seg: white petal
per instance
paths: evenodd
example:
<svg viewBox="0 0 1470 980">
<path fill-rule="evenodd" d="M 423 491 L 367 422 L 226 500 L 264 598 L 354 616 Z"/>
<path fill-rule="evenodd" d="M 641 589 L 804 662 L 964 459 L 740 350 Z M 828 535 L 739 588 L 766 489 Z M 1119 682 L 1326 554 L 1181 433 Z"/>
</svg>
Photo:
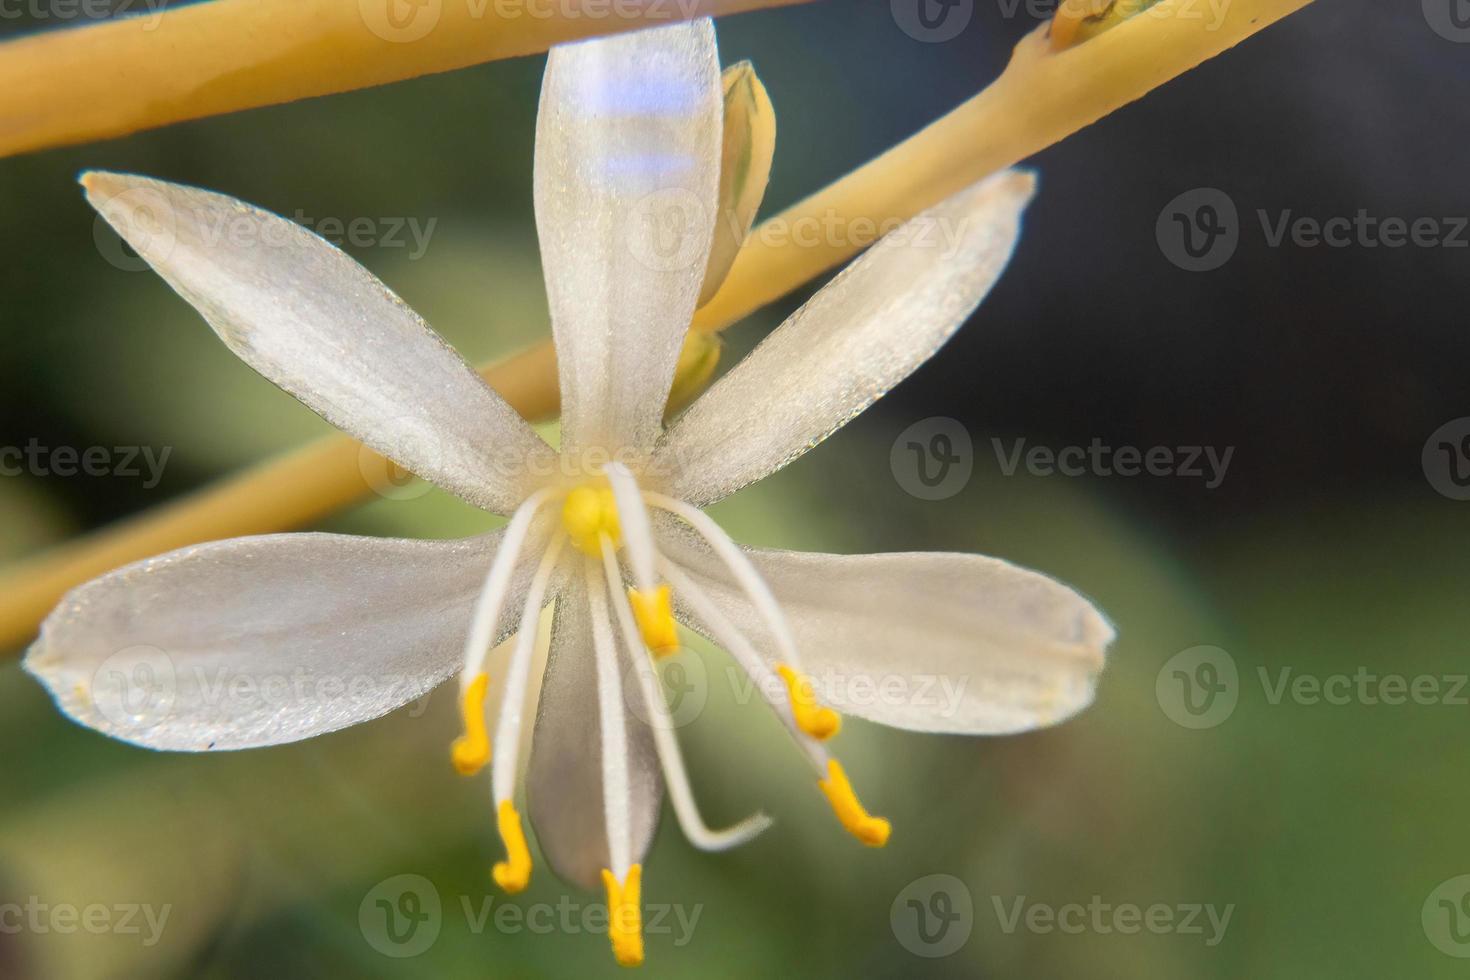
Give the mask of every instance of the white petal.
<svg viewBox="0 0 1470 980">
<path fill-rule="evenodd" d="M 419 697 L 459 669 L 473 602 L 501 535 L 497 533 L 458 541 L 422 541 L 321 534 L 289 534 L 244 538 L 194 546 L 128 566 L 75 589 L 48 618 L 24 662 L 73 719 L 114 737 L 152 748 L 189 751 L 239 749 L 290 742 L 372 719 Z M 511 592 L 523 596 L 532 562 L 523 562 Z"/>
<path fill-rule="evenodd" d="M 571 575 L 557 602 L 549 657 L 541 689 L 527 779 L 528 812 L 541 849 L 554 871 L 566 880 L 592 891 L 601 888 L 600 871 L 611 867 L 602 788 L 601 732 L 597 682 L 587 592 L 579 575 Z M 632 862 L 639 862 L 652 842 L 660 811 L 662 784 L 652 735 L 637 713 L 627 714 L 629 794 L 628 807 Z"/>
<path fill-rule="evenodd" d="M 560 370 L 563 447 L 649 450 L 658 435 L 677 357 L 700 291 L 715 220 L 722 139 L 722 93 L 712 23 L 703 20 L 553 48 L 548 58 L 537 125 L 534 176 L 536 218 Z"/>
<path fill-rule="evenodd" d="M 220 194 L 136 176 L 91 171 L 83 178 L 89 201 L 166 281 L 201 313 L 226 344 L 248 364 L 330 422 L 420 476 L 487 510 L 507 514 L 528 493 L 534 473 L 554 457 L 542 439 L 443 341 L 393 293 L 344 253 L 295 223 Z"/>
<path fill-rule="evenodd" d="M 939 349 L 969 316 L 998 279 L 1012 252 L 1019 232 L 1021 213 L 1035 191 L 1032 175 L 1009 170 L 969 188 L 896 229 L 836 277 L 691 406 L 671 428 L 658 448 L 654 468 L 667 476 L 668 493 L 702 507 L 764 477 L 804 454 L 901 381 Z"/>
<path fill-rule="evenodd" d="M 795 633 L 802 660 L 821 701 L 839 710 L 892 726 L 920 731 L 971 734 L 1007 734 L 1055 724 L 1089 705 L 1115 630 L 1085 597 L 1050 578 L 994 558 L 954 553 L 914 553 L 844 556 L 750 549 L 750 556 L 780 602 Z M 776 649 L 762 619 L 712 552 L 684 532 L 665 530 L 659 545 L 705 587 L 724 613 L 772 660 Z M 680 617 L 706 636 L 709 632 L 682 609 Z"/>
</svg>

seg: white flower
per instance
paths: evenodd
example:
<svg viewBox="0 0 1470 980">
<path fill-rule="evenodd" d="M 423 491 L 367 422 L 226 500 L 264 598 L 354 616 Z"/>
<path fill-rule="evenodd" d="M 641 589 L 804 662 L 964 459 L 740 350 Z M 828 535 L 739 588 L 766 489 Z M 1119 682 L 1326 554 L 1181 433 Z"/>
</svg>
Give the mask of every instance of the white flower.
<svg viewBox="0 0 1470 980">
<path fill-rule="evenodd" d="M 560 368 L 563 446 L 557 454 L 398 298 L 338 250 L 294 224 L 222 195 L 138 177 L 92 172 L 84 180 L 90 200 L 244 361 L 327 419 L 411 471 L 487 510 L 513 516 L 505 529 L 463 541 L 378 540 L 326 534 L 280 534 L 197 545 L 116 571 L 72 591 L 47 620 L 25 663 L 78 722 L 140 745 L 171 750 L 241 749 L 299 740 L 383 715 L 459 672 L 466 730 L 452 756 L 466 774 L 488 764 L 507 856 L 494 875 L 510 891 L 524 887 L 532 865 L 514 795 L 539 615 L 554 600 L 554 623 L 526 776 L 531 822 L 544 855 L 564 878 L 608 891 L 614 952 L 624 964 L 642 960 L 638 914 L 641 868 L 667 784 L 680 827 L 697 846 L 719 850 L 750 838 L 769 823 L 762 813 L 726 830 L 707 829 L 697 812 L 659 687 L 646 665 L 678 648 L 674 617 L 728 649 L 787 725 L 843 824 L 867 845 L 883 844 L 889 824 L 866 813 L 825 744 L 843 710 L 902 729 L 973 734 L 1015 733 L 1062 720 L 1089 704 L 1113 629 L 1084 598 L 1051 579 L 992 558 L 958 554 L 821 555 L 739 548 L 699 509 L 774 472 L 816 445 L 930 357 L 975 308 L 1008 262 L 1034 182 L 1010 171 L 964 191 L 917 219 L 957 232 L 943 249 L 926 236 L 893 233 L 842 272 L 664 431 L 664 407 L 701 286 L 718 200 L 723 101 L 712 25 L 704 21 L 558 48 L 548 58 L 535 153 L 535 207 Z M 165 703 L 129 713 L 112 666 L 153 650 L 168 681 Z M 494 740 L 486 730 L 487 657 L 492 647 L 514 634 Z M 912 696 L 927 680 L 956 695 L 943 711 L 935 698 L 894 696 L 894 682 Z M 698 249 L 667 249 L 670 216 Z"/>
</svg>

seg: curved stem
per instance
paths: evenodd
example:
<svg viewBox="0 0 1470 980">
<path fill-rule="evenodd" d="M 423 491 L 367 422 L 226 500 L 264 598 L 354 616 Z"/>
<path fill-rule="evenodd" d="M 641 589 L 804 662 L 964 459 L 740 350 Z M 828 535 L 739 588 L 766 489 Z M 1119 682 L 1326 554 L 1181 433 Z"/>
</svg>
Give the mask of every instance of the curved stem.
<svg viewBox="0 0 1470 980">
<path fill-rule="evenodd" d="M 676 3 L 624 0 L 601 15 L 566 0 L 409 0 L 212 0 L 159 11 L 154 1 L 132 5 L 137 14 L 75 29 L 50 31 L 0 44 L 0 156 L 118 136 L 181 121 L 383 84 L 495 60 L 543 52 L 553 44 L 706 16 L 721 16 L 805 0 L 696 0 Z"/>
<path fill-rule="evenodd" d="M 871 244 L 847 234 L 813 242 L 791 233 L 807 224 L 912 217 L 960 188 L 1051 145 L 1304 6 L 1313 0 L 1233 0 L 1216 22 L 1184 13 L 1200 9 L 1195 0 L 1164 0 L 1143 13 L 1075 47 L 1053 53 L 1042 28 L 1021 42 L 1009 67 L 990 87 L 914 136 L 753 230 L 718 294 L 695 314 L 694 329 L 713 333 L 808 282 Z M 345 508 L 372 493 L 362 467 L 373 458 L 349 438 L 332 436 L 172 503 L 0 571 L 0 650 L 23 644 L 68 589 L 122 565 L 189 544 L 235 536 L 279 531 L 310 524 Z M 554 414 L 557 406 L 555 357 L 549 341 L 486 368 L 482 373 L 520 413 L 534 420 Z M 0 80 L 9 77 L 14 49 L 0 46 Z M 0 125 L 6 121 L 4 88 L 0 84 Z"/>
</svg>

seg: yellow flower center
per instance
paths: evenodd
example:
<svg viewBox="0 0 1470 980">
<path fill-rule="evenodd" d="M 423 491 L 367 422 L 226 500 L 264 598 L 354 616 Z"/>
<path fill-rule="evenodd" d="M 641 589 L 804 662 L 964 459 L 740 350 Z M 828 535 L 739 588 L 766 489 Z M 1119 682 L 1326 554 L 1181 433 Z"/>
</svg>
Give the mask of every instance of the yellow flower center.
<svg viewBox="0 0 1470 980">
<path fill-rule="evenodd" d="M 562 522 L 572 544 L 586 555 L 598 558 L 602 550 L 602 536 L 606 536 L 614 549 L 620 545 L 621 532 L 615 496 L 605 479 L 599 479 L 573 487 L 563 503 Z"/>
</svg>

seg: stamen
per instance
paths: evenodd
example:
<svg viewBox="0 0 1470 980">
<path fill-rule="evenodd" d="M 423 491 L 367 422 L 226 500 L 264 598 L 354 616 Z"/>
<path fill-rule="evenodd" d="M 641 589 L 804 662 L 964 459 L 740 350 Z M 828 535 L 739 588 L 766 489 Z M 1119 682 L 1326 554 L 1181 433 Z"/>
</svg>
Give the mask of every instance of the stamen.
<svg viewBox="0 0 1470 980">
<path fill-rule="evenodd" d="M 508 666 L 500 713 L 497 723 L 492 779 L 493 794 L 498 804 L 513 798 L 525 699 L 538 631 L 537 625 L 549 586 L 565 540 L 558 535 L 543 554 L 527 590 L 514 646 Z"/>
<path fill-rule="evenodd" d="M 608 931 L 614 956 L 619 965 L 629 967 L 641 965 L 644 959 L 644 953 L 641 923 L 641 865 L 635 863 L 628 870 L 622 884 L 610 869 L 602 869 L 602 877 L 606 892 L 609 917 Z"/>
<path fill-rule="evenodd" d="M 657 656 L 667 656 L 678 652 L 680 648 L 676 622 L 672 611 L 671 590 L 667 584 L 659 585 L 650 595 L 635 588 L 628 588 L 627 593 L 641 638 L 646 646 Z"/>
<path fill-rule="evenodd" d="M 550 487 L 534 493 L 521 504 L 507 526 L 499 549 L 492 562 L 474 612 L 470 633 L 466 642 L 462 683 L 467 685 L 481 670 L 497 628 L 500 614 L 517 563 L 528 536 L 532 521 L 537 511 L 556 491 Z"/>
<path fill-rule="evenodd" d="M 640 660 L 634 638 L 636 634 L 632 611 L 623 594 L 621 574 L 612 551 L 604 551 L 604 566 L 608 589 L 617 618 L 617 624 L 624 638 L 651 722 L 650 727 L 673 808 L 683 833 L 695 846 L 707 851 L 725 850 L 749 841 L 769 827 L 772 821 L 767 815 L 759 812 L 722 831 L 709 830 L 698 810 L 674 732 L 674 726 L 656 676 L 646 659 Z"/>
<path fill-rule="evenodd" d="M 828 759 L 828 778 L 819 781 L 819 786 L 827 797 L 839 820 L 848 831 L 866 846 L 881 847 L 887 843 L 891 830 L 891 823 L 883 818 L 870 816 L 858 800 L 842 767 L 836 759 Z"/>
<path fill-rule="evenodd" d="M 730 653 L 781 719 L 805 753 L 820 778 L 826 768 L 827 755 L 820 743 L 806 734 L 796 722 L 789 699 L 780 696 L 780 681 L 766 661 L 701 588 L 672 562 L 665 559 L 660 562 L 660 569 L 689 604 L 694 613 L 714 634 L 713 638 Z"/>
<path fill-rule="evenodd" d="M 697 508 L 665 495 L 649 491 L 643 497 L 649 504 L 674 514 L 699 533 L 738 582 L 758 611 L 780 650 L 782 660 L 799 670 L 801 666 L 794 637 L 779 604 L 759 573 L 739 546 L 710 518 Z"/>
<path fill-rule="evenodd" d="M 493 865 L 492 875 L 497 885 L 510 894 L 518 893 L 527 887 L 532 869 L 532 862 L 520 818 L 511 800 L 502 800 L 498 808 L 498 828 L 507 852 L 507 860 Z"/>
<path fill-rule="evenodd" d="M 585 568 L 597 680 L 603 778 L 602 783 L 605 823 L 610 861 L 614 870 L 626 872 L 631 863 L 630 780 L 628 770 L 628 750 L 618 657 L 613 636 L 606 591 L 595 562 L 588 559 Z M 613 544 L 604 536 L 604 548 L 611 550 Z"/>
<path fill-rule="evenodd" d="M 802 730 L 815 739 L 825 740 L 838 733 L 841 723 L 840 717 L 834 710 L 818 705 L 810 680 L 786 665 L 781 663 L 776 669 L 785 683 L 788 691 L 793 715 L 796 723 Z"/>
<path fill-rule="evenodd" d="M 628 593 L 645 644 L 657 655 L 664 656 L 678 651 L 679 643 L 668 585 L 658 585 L 656 573 L 657 552 L 646 508 L 636 479 L 624 464 L 613 462 L 603 468 L 616 500 L 618 515 L 636 587 Z"/>
<path fill-rule="evenodd" d="M 461 698 L 461 712 L 465 733 L 454 740 L 451 751 L 452 763 L 460 774 L 470 776 L 480 771 L 489 760 L 491 751 L 484 715 L 484 705 L 489 679 L 487 673 L 481 672 L 463 690 Z"/>
<path fill-rule="evenodd" d="M 606 536 L 616 548 L 620 540 L 620 530 L 617 504 L 612 490 L 608 485 L 582 484 L 569 492 L 563 506 L 562 522 L 574 546 L 588 556 L 595 557 L 600 553 L 601 537 Z"/>
<path fill-rule="evenodd" d="M 532 864 L 519 818 L 512 801 L 530 664 L 535 649 L 538 619 L 565 540 L 558 535 L 543 554 L 527 590 L 515 642 L 508 669 L 500 714 L 498 719 L 492 771 L 492 791 L 497 802 L 499 831 L 509 859 L 492 867 L 492 878 L 508 893 L 520 892 L 528 885 Z"/>
<path fill-rule="evenodd" d="M 636 478 L 624 464 L 613 462 L 604 466 L 603 470 L 615 499 L 620 525 L 626 540 L 629 559 L 638 588 L 645 592 L 651 592 L 656 583 L 655 568 L 656 552 L 651 526 Z"/>
</svg>

